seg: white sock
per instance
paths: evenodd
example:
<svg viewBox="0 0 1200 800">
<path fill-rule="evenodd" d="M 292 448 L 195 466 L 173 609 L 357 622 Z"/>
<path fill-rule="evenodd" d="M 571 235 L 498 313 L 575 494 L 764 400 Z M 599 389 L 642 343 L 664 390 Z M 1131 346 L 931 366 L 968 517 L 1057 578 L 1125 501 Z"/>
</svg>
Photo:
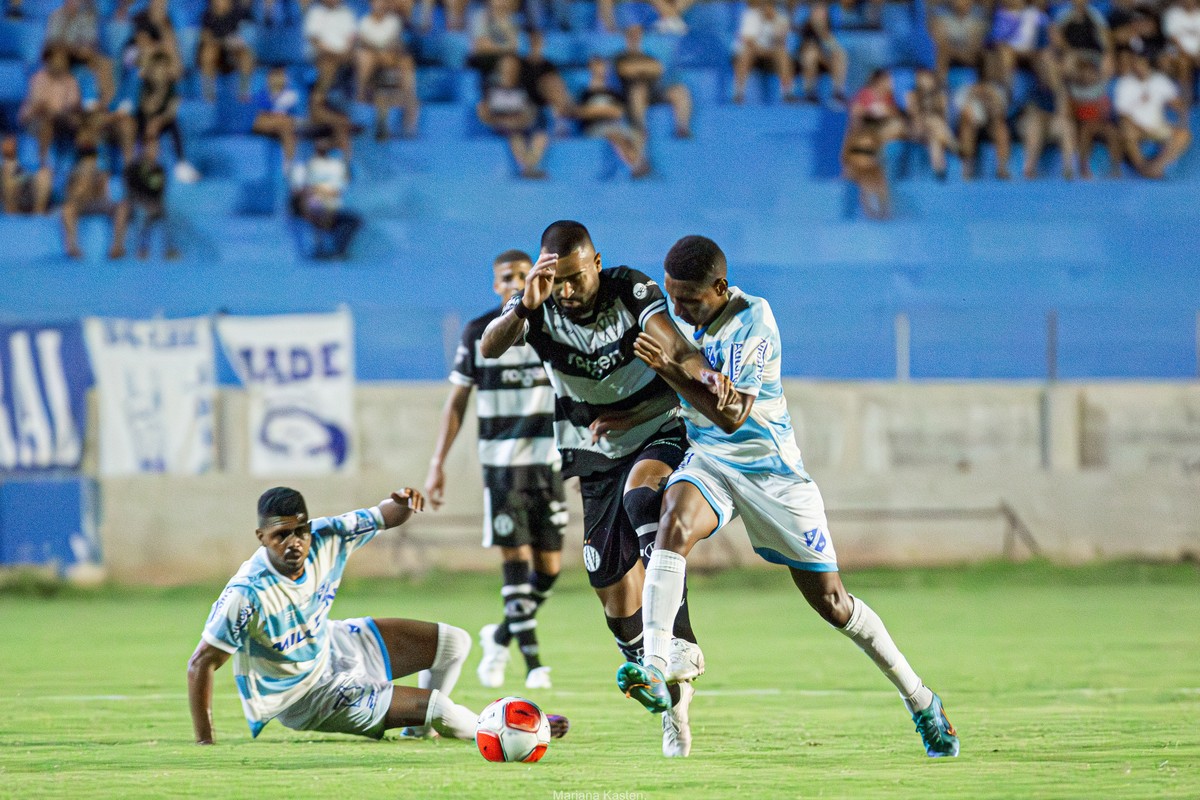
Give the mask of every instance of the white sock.
<svg viewBox="0 0 1200 800">
<path fill-rule="evenodd" d="M 643 617 L 644 649 L 643 664 L 656 666 L 663 670 L 667 666 L 675 618 L 682 602 L 685 579 L 686 559 L 682 556 L 666 549 L 654 549 L 647 565 L 643 594 Z"/>
<path fill-rule="evenodd" d="M 895 644 L 879 616 L 864 602 L 858 598 L 851 596 L 853 607 L 850 619 L 840 631 L 848 637 L 869 656 L 889 680 L 896 686 L 910 713 L 925 709 L 932 703 L 932 693 L 915 673 Z"/>
<path fill-rule="evenodd" d="M 468 740 L 473 740 L 478 716 L 468 708 L 457 704 L 446 695 L 437 690 L 433 690 L 429 699 L 425 723 L 425 727 L 431 726 L 444 736 Z"/>
<path fill-rule="evenodd" d="M 424 689 L 437 690 L 448 695 L 453 690 L 471 648 L 472 638 L 464 629 L 438 622 L 438 639 L 434 661 L 428 669 L 421 671 L 418 677 L 418 686 Z"/>
</svg>

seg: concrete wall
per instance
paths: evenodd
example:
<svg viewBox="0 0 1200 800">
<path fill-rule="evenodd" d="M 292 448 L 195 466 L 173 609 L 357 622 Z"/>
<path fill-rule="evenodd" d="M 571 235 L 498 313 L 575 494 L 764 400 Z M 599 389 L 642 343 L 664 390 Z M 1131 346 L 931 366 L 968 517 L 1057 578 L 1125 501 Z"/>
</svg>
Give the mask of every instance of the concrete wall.
<svg viewBox="0 0 1200 800">
<path fill-rule="evenodd" d="M 930 384 L 790 382 L 786 390 L 806 464 L 822 488 L 842 565 L 954 563 L 1006 555 L 1020 558 L 1035 549 L 1064 562 L 1116 556 L 1171 558 L 1200 551 L 1200 384 Z M 116 580 L 173 583 L 225 578 L 254 550 L 255 499 L 268 486 L 286 484 L 303 491 L 314 514 L 332 513 L 377 502 L 396 486 L 422 486 L 446 388 L 443 384 L 362 384 L 357 395 L 361 468 L 355 476 L 260 480 L 247 475 L 245 395 L 223 390 L 220 403 L 221 470 L 202 477 L 102 478 L 104 517 L 101 530 L 108 570 Z M 446 506 L 383 536 L 351 564 L 354 574 L 399 575 L 440 567 L 493 570 L 496 556 L 478 547 L 482 493 L 474 445 L 474 419 L 469 419 L 449 461 Z M 738 522 L 693 551 L 696 567 L 758 563 Z M 578 493 L 571 489 L 572 520 L 566 550 L 567 564 L 577 565 L 581 525 Z M 89 431 L 87 467 L 94 470 L 95 432 Z"/>
</svg>

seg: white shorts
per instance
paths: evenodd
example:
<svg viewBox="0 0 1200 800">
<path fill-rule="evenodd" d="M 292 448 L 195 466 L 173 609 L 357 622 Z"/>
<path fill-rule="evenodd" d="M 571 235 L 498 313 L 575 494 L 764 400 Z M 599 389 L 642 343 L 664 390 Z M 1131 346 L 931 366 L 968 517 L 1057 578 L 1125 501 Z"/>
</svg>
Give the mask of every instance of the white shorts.
<svg viewBox="0 0 1200 800">
<path fill-rule="evenodd" d="M 839 570 L 820 492 L 815 483 L 796 476 L 787 476 L 768 473 L 742 473 L 728 467 L 694 449 L 690 449 L 668 481 L 667 487 L 682 482 L 690 483 L 699 489 L 719 519 L 714 533 L 735 517 L 741 515 L 754 551 L 767 561 L 805 571 L 830 572 Z"/>
<path fill-rule="evenodd" d="M 365 618 L 329 621 L 330 655 L 326 671 L 309 692 L 288 707 L 276 717 L 286 727 L 296 730 L 348 733 L 378 738 L 383 736 L 385 719 L 393 692 L 390 659 L 374 620 Z"/>
</svg>

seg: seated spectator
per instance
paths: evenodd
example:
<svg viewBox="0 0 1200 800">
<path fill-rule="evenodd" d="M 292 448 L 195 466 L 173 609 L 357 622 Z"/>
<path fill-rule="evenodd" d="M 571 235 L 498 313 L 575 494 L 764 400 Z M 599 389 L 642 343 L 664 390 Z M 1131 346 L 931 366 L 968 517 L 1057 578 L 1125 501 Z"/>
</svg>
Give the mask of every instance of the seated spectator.
<svg viewBox="0 0 1200 800">
<path fill-rule="evenodd" d="M 650 105 L 665 104 L 671 105 L 674 119 L 674 135 L 678 138 L 691 138 L 692 95 L 687 86 L 681 82 L 667 82 L 664 78 L 665 67 L 657 58 L 644 52 L 642 48 L 642 27 L 635 24 L 625 29 L 625 50 L 617 54 L 614 60 L 615 70 L 628 104 L 629 117 L 636 128 L 642 131 L 646 130 L 646 114 Z"/>
<path fill-rule="evenodd" d="M 137 258 L 145 260 L 149 255 L 150 239 L 153 227 L 161 227 L 163 231 L 165 258 L 174 260 L 178 256 L 167 215 L 165 196 L 167 182 L 165 170 L 159 161 L 159 144 L 157 138 L 150 137 L 143 141 L 140 154 L 126 165 L 124 173 L 125 198 L 122 204 L 126 207 L 125 214 L 137 227 Z"/>
<path fill-rule="evenodd" d="M 888 181 L 881 159 L 881 154 L 885 142 L 879 123 L 868 119 L 851 117 L 840 155 L 844 177 L 857 186 L 860 206 L 869 219 L 882 220 L 890 217 L 890 198 Z"/>
<path fill-rule="evenodd" d="M 1123 149 L 1118 130 L 1113 118 L 1112 104 L 1108 92 L 1108 82 L 1104 75 L 1101 56 L 1087 51 L 1080 51 L 1065 61 L 1063 69 L 1066 89 L 1070 100 L 1071 118 L 1074 128 L 1074 138 L 1078 144 L 1081 177 L 1089 180 L 1092 176 L 1090 164 L 1094 141 L 1098 138 L 1103 139 L 1109 151 L 1110 177 L 1119 177 Z"/>
<path fill-rule="evenodd" d="M 848 59 L 845 50 L 834 36 L 828 4 L 824 2 L 812 2 L 807 18 L 799 28 L 799 44 L 797 58 L 800 65 L 805 101 L 817 103 L 816 81 L 822 71 L 830 75 L 833 86 L 833 96 L 836 105 L 844 107 L 846 103 L 846 91 L 848 68 Z"/>
<path fill-rule="evenodd" d="M 538 110 L 527 88 L 521 83 L 520 60 L 514 55 L 501 57 L 492 80 L 487 83 L 482 99 L 477 106 L 477 114 L 481 122 L 506 138 L 522 177 L 534 179 L 545 178 L 547 173 L 540 167 L 550 140 L 540 125 Z"/>
<path fill-rule="evenodd" d="M 217 73 L 228 74 L 236 70 L 240 74 L 239 95 L 243 102 L 249 99 L 250 82 L 255 68 L 255 55 L 241 34 L 241 27 L 246 21 L 245 13 L 234 4 L 233 0 L 210 0 L 202 18 L 198 51 L 199 68 L 203 78 L 204 97 L 211 102 L 215 99 Z"/>
<path fill-rule="evenodd" d="M 517 54 L 519 47 L 519 29 L 513 0 L 486 0 L 485 6 L 476 10 L 472 16 L 470 26 L 471 48 L 466 64 L 478 71 L 482 80 L 487 81 L 503 57 Z"/>
<path fill-rule="evenodd" d="M 985 40 L 988 30 L 988 23 L 982 10 L 970 0 L 950 0 L 949 8 L 940 10 L 929 19 L 928 26 L 935 50 L 935 71 L 940 82 L 944 84 L 948 81 L 949 67 L 956 65 L 966 66 L 979 71 L 983 60 Z"/>
<path fill-rule="evenodd" d="M 649 0 L 657 15 L 654 25 L 655 32 L 682 36 L 689 31 L 682 15 L 698 0 Z M 616 0 L 597 0 L 597 16 L 606 31 L 615 33 L 619 29 L 615 12 Z"/>
<path fill-rule="evenodd" d="M 527 32 L 542 31 L 549 27 L 554 27 L 563 32 L 569 32 L 571 28 L 571 0 L 520 0 L 521 12 L 525 21 L 525 28 Z"/>
<path fill-rule="evenodd" d="M 178 42 L 169 12 L 167 0 L 150 0 L 144 8 L 132 16 L 130 20 L 133 28 L 133 36 L 135 40 L 139 34 L 145 34 L 153 44 L 153 49 L 165 52 L 179 68 L 182 74 L 182 55 L 179 50 Z"/>
<path fill-rule="evenodd" d="M 541 114 L 548 112 L 553 116 L 555 136 L 564 137 L 569 133 L 568 120 L 575 116 L 574 101 L 557 67 L 544 56 L 544 36 L 541 31 L 533 30 L 528 33 L 529 49 L 527 54 L 521 61 L 520 81 Z"/>
<path fill-rule="evenodd" d="M 318 70 L 317 83 L 329 86 L 338 81 L 343 70 L 350 69 L 358 23 L 353 11 L 340 0 L 320 0 L 308 8 L 304 18 L 303 34 L 309 47 L 309 57 Z"/>
<path fill-rule="evenodd" d="M 128 209 L 125 204 L 114 201 L 109 194 L 109 173 L 100 166 L 94 143 L 84 142 L 77 152 L 76 163 L 69 176 L 66 193 L 61 212 L 64 231 L 66 256 L 79 259 L 83 255 L 78 243 L 78 223 L 81 218 L 89 216 L 106 216 L 111 219 L 113 228 L 112 242 L 107 255 L 111 260 L 125 256 L 124 242 L 128 217 Z"/>
<path fill-rule="evenodd" d="M 64 0 L 63 5 L 52 13 L 48 20 L 44 42 L 46 46 L 61 44 L 68 49 L 71 67 L 83 65 L 94 75 L 100 90 L 101 104 L 107 106 L 115 95 L 116 89 L 111 60 L 103 53 L 100 42 L 98 15 L 92 0 Z"/>
<path fill-rule="evenodd" d="M 8 0 L 5 14 L 5 18 L 9 20 L 21 20 L 24 16 L 22 0 Z"/>
<path fill-rule="evenodd" d="M 371 82 L 371 98 L 376 112 L 375 135 L 377 141 L 384 141 L 389 137 L 388 118 L 391 109 L 399 109 L 402 114 L 403 136 L 410 139 L 417 137 L 421 105 L 417 92 L 415 60 L 403 50 L 381 51 Z"/>
<path fill-rule="evenodd" d="M 319 79 L 309 92 L 308 101 L 308 118 L 313 127 L 327 132 L 333 141 L 333 146 L 339 150 L 348 163 L 352 156 L 354 126 L 348 112 L 348 104 L 342 87 L 333 85 L 333 80 L 325 81 Z"/>
<path fill-rule="evenodd" d="M 907 124 L 895 100 L 894 85 L 890 72 L 883 68 L 876 68 L 869 76 L 865 84 L 854 96 L 850 105 L 850 116 L 852 121 L 865 121 L 877 124 L 877 131 L 885 143 L 902 137 L 907 129 Z"/>
<path fill-rule="evenodd" d="M 403 24 L 399 15 L 394 10 L 390 0 L 372 0 L 369 13 L 359 19 L 356 40 L 355 65 L 356 96 L 359 102 L 367 102 L 372 81 L 381 61 L 389 55 L 403 51 Z"/>
<path fill-rule="evenodd" d="M 292 179 L 296 205 L 300 216 L 316 229 L 318 242 L 314 258 L 345 258 L 352 239 L 362 224 L 360 217 L 344 208 L 344 193 L 348 185 L 348 171 L 345 158 L 336 158 L 332 151 L 333 141 L 323 136 L 314 143 L 315 155 L 305 164 L 294 167 Z M 325 245 L 326 236 L 321 234 L 327 234 L 332 240 L 332 249 Z"/>
<path fill-rule="evenodd" d="M 1059 145 L 1062 163 L 1061 170 L 1063 178 L 1069 180 L 1075 176 L 1076 141 L 1075 122 L 1062 92 L 1055 92 L 1039 81 L 1030 92 L 1018 121 L 1018 129 L 1024 148 L 1023 176 L 1029 180 L 1038 177 L 1038 164 L 1047 145 L 1054 142 Z"/>
<path fill-rule="evenodd" d="M 1011 93 L 1007 85 L 1001 80 L 997 58 L 985 58 L 984 77 L 976 83 L 964 85 L 955 95 L 954 103 L 959 116 L 958 140 L 962 164 L 962 175 L 965 180 L 973 179 L 977 172 L 978 142 L 981 134 L 986 132 L 995 147 L 997 160 L 996 177 L 1006 181 L 1010 176 L 1009 161 L 1011 154 L 1011 138 L 1008 120 Z"/>
<path fill-rule="evenodd" d="M 906 104 L 909 123 L 909 138 L 913 141 L 922 144 L 927 148 L 931 165 L 938 180 L 944 180 L 947 172 L 947 150 L 957 152 L 953 134 L 948 123 L 949 104 L 945 89 L 938 84 L 936 75 L 932 70 L 923 68 L 915 71 L 914 88 L 907 93 Z"/>
<path fill-rule="evenodd" d="M 1060 12 L 1050 29 L 1051 40 L 1060 62 L 1072 53 L 1080 51 L 1093 53 L 1101 55 L 1105 77 L 1111 76 L 1115 67 L 1113 46 L 1107 23 L 1103 15 L 1086 0 L 1070 0 L 1070 5 Z"/>
<path fill-rule="evenodd" d="M 750 4 L 743 10 L 735 43 L 733 61 L 734 84 L 733 103 L 744 103 L 746 85 L 752 70 L 772 72 L 778 76 L 784 101 L 796 103 L 794 61 L 788 49 L 789 22 L 785 13 L 771 0 L 751 0 Z"/>
<path fill-rule="evenodd" d="M 581 94 L 577 106 L 583 134 L 590 138 L 599 138 L 607 140 L 618 157 L 630 170 L 633 178 L 639 179 L 648 175 L 651 170 L 646 153 L 646 138 L 642 132 L 634 129 L 629 123 L 625 98 L 608 85 L 608 61 L 598 56 L 593 56 L 589 61 L 589 82 Z"/>
<path fill-rule="evenodd" d="M 18 157 L 18 142 L 15 136 L 10 135 L 5 137 L 0 145 L 0 199 L 5 214 L 46 214 L 48 209 L 53 177 L 50 167 L 43 165 L 35 173 L 28 173 L 22 166 Z"/>
<path fill-rule="evenodd" d="M 468 4 L 468 0 L 442 0 L 445 11 L 445 25 L 448 30 L 455 31 L 460 31 L 464 29 L 465 14 Z M 422 21 L 421 28 L 422 32 L 427 34 L 431 32 L 433 27 L 433 18 L 434 0 L 422 0 Z"/>
<path fill-rule="evenodd" d="M 1165 74 L 1153 71 L 1147 58 L 1134 54 L 1130 59 L 1131 72 L 1119 78 L 1114 88 L 1115 105 L 1126 156 L 1136 171 L 1144 177 L 1159 179 L 1164 178 L 1165 170 L 1187 151 L 1191 137 L 1186 121 L 1187 104 L 1183 101 L 1178 88 Z M 1148 160 L 1142 149 L 1143 143 L 1148 141 L 1158 146 L 1158 153 Z M 1179 116 L 1176 122 L 1169 121 L 1166 112 L 1169 107 Z"/>
<path fill-rule="evenodd" d="M 299 103 L 299 94 L 290 86 L 286 70 L 282 67 L 273 67 L 268 73 L 265 86 L 253 98 L 256 114 L 252 127 L 254 133 L 280 139 L 283 154 L 285 175 L 290 170 L 296 156 L 297 135 L 296 128 L 297 124 L 296 113 Z"/>
<path fill-rule="evenodd" d="M 47 165 L 51 143 L 57 141 L 70 146 L 78 133 L 83 120 L 81 91 L 79 83 L 70 70 L 69 50 L 61 44 L 52 44 L 47 47 L 43 55 L 43 66 L 31 77 L 24 101 L 18 113 L 18 122 L 27 128 L 37 141 L 39 161 L 42 167 Z"/>
<path fill-rule="evenodd" d="M 171 136 L 177 160 L 174 171 L 175 178 L 183 183 L 193 183 L 199 180 L 199 174 L 187 160 L 182 132 L 177 120 L 180 99 L 178 94 L 177 85 L 180 75 L 168 54 L 161 50 L 153 53 L 145 67 L 140 73 L 133 116 L 137 140 L 142 141 L 167 134 Z"/>
<path fill-rule="evenodd" d="M 1132 52 L 1144 55 L 1155 65 L 1165 58 L 1168 45 L 1158 16 L 1151 6 L 1138 5 L 1135 0 L 1114 0 L 1107 21 L 1118 61 L 1117 70 L 1121 75 L 1128 72 L 1128 65 L 1122 62 L 1126 54 Z"/>
<path fill-rule="evenodd" d="M 1033 71 L 1046 85 L 1057 86 L 1056 63 L 1048 49 L 1048 35 L 1049 17 L 1036 0 L 1001 0 L 995 10 L 990 36 L 991 48 L 999 59 L 1002 80 L 1011 88 L 1013 84 L 1013 76 L 1017 68 L 1023 67 Z"/>
<path fill-rule="evenodd" d="M 1181 88 L 1181 98 L 1190 105 L 1193 98 L 1196 68 L 1200 63 L 1200 0 L 1176 0 L 1166 10 L 1162 19 L 1162 30 L 1171 45 L 1170 63 L 1177 83 Z"/>
</svg>

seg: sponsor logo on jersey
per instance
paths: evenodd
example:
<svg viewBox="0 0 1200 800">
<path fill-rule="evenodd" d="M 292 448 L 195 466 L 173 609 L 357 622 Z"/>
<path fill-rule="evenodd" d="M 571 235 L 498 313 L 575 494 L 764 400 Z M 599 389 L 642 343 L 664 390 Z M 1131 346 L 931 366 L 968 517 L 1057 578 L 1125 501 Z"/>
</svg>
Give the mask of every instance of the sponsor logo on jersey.
<svg viewBox="0 0 1200 800">
<path fill-rule="evenodd" d="M 587 373 L 594 379 L 602 379 L 604 375 L 621 364 L 621 356 L 620 352 L 607 354 L 594 358 L 589 358 L 577 352 L 570 352 L 567 357 L 568 364 Z"/>
<path fill-rule="evenodd" d="M 535 367 L 517 368 L 507 368 L 501 371 L 500 377 L 503 384 L 518 384 L 524 388 L 528 388 L 544 380 L 546 373 L 541 365 Z"/>
<path fill-rule="evenodd" d="M 600 568 L 600 555 L 597 549 L 590 545 L 585 544 L 583 548 L 583 555 L 585 568 L 589 572 L 594 572 Z"/>
</svg>

